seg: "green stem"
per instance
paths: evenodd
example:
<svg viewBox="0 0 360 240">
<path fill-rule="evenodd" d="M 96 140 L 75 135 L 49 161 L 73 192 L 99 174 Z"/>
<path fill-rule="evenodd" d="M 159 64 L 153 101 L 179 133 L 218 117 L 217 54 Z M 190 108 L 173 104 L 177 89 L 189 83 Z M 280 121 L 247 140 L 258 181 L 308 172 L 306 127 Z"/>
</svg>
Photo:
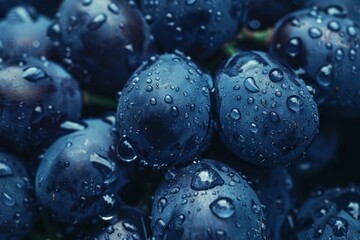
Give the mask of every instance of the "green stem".
<svg viewBox="0 0 360 240">
<path fill-rule="evenodd" d="M 109 98 L 108 96 L 98 95 L 95 94 L 87 91 L 84 91 L 83 96 L 83 101 L 85 106 L 88 107 L 98 107 L 106 109 L 115 109 L 117 105 L 115 98 Z"/>
<path fill-rule="evenodd" d="M 252 31 L 246 28 L 243 28 L 239 34 L 237 36 L 237 40 L 240 41 L 250 41 L 255 42 L 261 45 L 267 46 L 269 43 L 271 39 L 273 31 L 273 29 L 269 28 L 264 30 Z"/>
</svg>

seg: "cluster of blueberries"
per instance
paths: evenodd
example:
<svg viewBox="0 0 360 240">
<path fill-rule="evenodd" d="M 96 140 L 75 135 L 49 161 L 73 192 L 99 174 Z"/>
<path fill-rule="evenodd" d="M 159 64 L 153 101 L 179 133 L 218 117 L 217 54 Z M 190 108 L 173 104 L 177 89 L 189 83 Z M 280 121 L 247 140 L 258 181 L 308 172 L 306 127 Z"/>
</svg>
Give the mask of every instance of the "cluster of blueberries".
<svg viewBox="0 0 360 240">
<path fill-rule="evenodd" d="M 360 0 L 140 0 L 18 0 L 0 1 L 0 240 L 26 239 L 127 240 L 195 240 L 200 239 L 223 240 L 303 240 L 307 239 L 360 240 L 360 145 L 358 121 L 360 114 Z"/>
</svg>

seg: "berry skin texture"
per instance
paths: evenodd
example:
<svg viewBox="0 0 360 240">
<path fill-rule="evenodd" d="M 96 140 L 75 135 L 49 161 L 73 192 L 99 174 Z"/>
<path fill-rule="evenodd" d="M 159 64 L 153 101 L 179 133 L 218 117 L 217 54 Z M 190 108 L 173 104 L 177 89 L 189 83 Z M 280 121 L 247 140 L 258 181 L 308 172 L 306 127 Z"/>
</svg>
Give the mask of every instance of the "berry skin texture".
<svg viewBox="0 0 360 240">
<path fill-rule="evenodd" d="M 359 99 L 360 82 L 356 80 L 360 78 L 359 68 L 360 64 L 358 50 L 358 40 L 360 36 L 360 29 L 357 24 L 348 18 L 342 18 L 330 15 L 324 12 L 320 9 L 306 9 L 289 14 L 279 21 L 274 29 L 274 33 L 270 48 L 271 54 L 290 65 L 295 69 L 300 71 L 303 77 L 315 92 L 315 98 L 320 109 L 332 118 L 337 117 L 360 117 L 360 97 Z"/>
<path fill-rule="evenodd" d="M 204 149 L 210 137 L 211 122 L 210 103 L 210 92 L 213 87 L 212 78 L 204 72 L 190 59 L 179 53 L 175 53 L 153 57 L 136 70 L 125 86 L 119 99 L 117 111 L 117 128 L 122 139 L 137 155 L 129 156 L 125 159 L 142 160 L 146 164 L 154 168 L 165 167 L 174 163 L 193 159 Z"/>
<path fill-rule="evenodd" d="M 247 16 L 247 8 L 248 0 L 239 0 L 235 1 L 229 0 L 220 0 L 206 1 L 198 0 L 176 1 L 161 1 L 141 0 L 140 5 L 145 17 L 148 21 L 156 40 L 167 51 L 173 51 L 177 49 L 193 57 L 204 59 L 213 54 L 224 43 L 234 37 L 237 31 L 243 24 L 246 20 Z"/>
<path fill-rule="evenodd" d="M 35 206 L 33 198 L 33 182 L 30 178 L 20 158 L 2 149 L 0 151 L 0 239 L 22 239 L 30 231 L 35 219 Z"/>
<path fill-rule="evenodd" d="M 226 147 L 241 159 L 257 165 L 268 166 L 286 165 L 302 155 L 314 138 L 318 130 L 319 119 L 317 107 L 304 82 L 295 75 L 292 70 L 282 65 L 266 53 L 242 51 L 230 58 L 219 68 L 215 78 L 215 100 L 219 134 Z"/>
<path fill-rule="evenodd" d="M 296 237 L 291 238 L 300 240 L 307 239 L 313 239 L 354 240 L 360 239 L 360 223 L 359 219 L 360 215 L 359 209 L 360 205 L 360 188 L 351 186 L 344 188 L 335 188 L 315 191 L 311 197 L 302 205 L 297 216 L 297 221 L 295 224 Z"/>
<path fill-rule="evenodd" d="M 176 239 L 180 240 L 191 239 L 234 239 L 238 240 L 249 239 L 264 239 L 263 218 L 264 217 L 259 199 L 254 191 L 242 177 L 232 169 L 223 163 L 213 160 L 204 159 L 181 168 L 173 170 L 158 187 L 153 198 L 153 204 L 151 222 L 151 226 L 155 239 L 162 240 L 169 239 Z"/>
<path fill-rule="evenodd" d="M 46 60 L 42 61 L 35 58 L 24 58 L 22 59 L 8 60 L 0 65 L 0 107 L 1 111 L 0 122 L 0 141 L 2 145 L 21 153 L 34 153 L 49 144 L 58 137 L 57 135 L 61 123 L 67 120 L 78 120 L 80 117 L 82 106 L 81 94 L 77 82 L 61 67 L 56 64 Z"/>
<path fill-rule="evenodd" d="M 91 240 L 95 239 L 118 240 L 122 239 L 125 240 L 147 240 L 149 235 L 149 228 L 148 217 L 144 215 L 143 211 L 137 208 L 128 206 L 122 206 L 118 212 L 118 216 L 112 220 L 107 224 L 95 233 L 89 235 L 81 236 L 76 239 L 81 240 Z"/>
<path fill-rule="evenodd" d="M 140 12 L 123 0 L 115 1 L 108 0 L 88 1 L 81 1 L 65 0 L 61 5 L 58 16 L 48 30 L 48 34 L 52 41 L 57 46 L 63 62 L 79 81 L 86 87 L 99 93 L 114 94 L 121 89 L 130 75 L 142 62 L 154 53 L 154 46 L 149 28 L 141 16 Z"/>
<path fill-rule="evenodd" d="M 47 29 L 51 22 L 49 18 L 39 14 L 31 6 L 18 6 L 9 10 L 5 19 L 0 22 L 0 56 L 3 60 L 8 58 L 21 57 L 25 55 L 37 57 L 45 57 L 49 58 L 53 57 L 55 52 L 51 43 L 47 35 Z"/>
<path fill-rule="evenodd" d="M 36 174 L 35 189 L 39 205 L 56 221 L 73 224 L 86 222 L 95 219 L 109 220 L 114 217 L 115 211 L 120 203 L 116 193 L 128 182 L 128 176 L 124 168 L 117 164 L 117 156 L 115 144 L 119 141 L 111 123 L 98 119 L 85 120 L 84 125 L 79 125 L 79 130 L 60 138 L 47 149 L 42 159 Z"/>
</svg>

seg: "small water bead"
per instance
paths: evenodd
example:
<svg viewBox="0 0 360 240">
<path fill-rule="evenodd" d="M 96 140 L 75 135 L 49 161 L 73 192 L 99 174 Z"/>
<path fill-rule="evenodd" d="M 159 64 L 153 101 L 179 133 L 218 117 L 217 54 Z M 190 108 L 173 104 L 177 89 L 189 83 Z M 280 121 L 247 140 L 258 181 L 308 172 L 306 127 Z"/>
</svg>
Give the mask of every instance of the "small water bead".
<svg viewBox="0 0 360 240">
<path fill-rule="evenodd" d="M 154 230 L 153 228 L 154 233 L 152 234 L 162 236 L 165 234 L 166 230 L 166 225 L 164 221 L 161 218 L 159 219 L 155 222 Z"/>
<path fill-rule="evenodd" d="M 223 197 L 216 200 L 212 203 L 210 204 L 210 208 L 213 214 L 218 217 L 222 219 L 226 219 L 231 217 L 233 216 L 235 212 L 235 208 L 234 203 L 232 199 L 225 197 Z"/>
<path fill-rule="evenodd" d="M 82 0 L 82 5 L 85 6 L 89 6 L 92 2 L 92 0 Z"/>
<path fill-rule="evenodd" d="M 333 67 L 330 63 L 329 65 L 322 66 L 316 76 L 316 80 L 318 83 L 320 85 L 324 87 L 328 87 L 331 83 L 333 79 L 332 78 L 332 73 Z"/>
<path fill-rule="evenodd" d="M 301 39 L 297 37 L 296 37 L 289 39 L 289 40 L 286 45 L 286 53 L 291 57 L 295 57 L 299 55 L 301 48 Z"/>
<path fill-rule="evenodd" d="M 23 70 L 22 77 L 23 78 L 31 82 L 34 82 L 39 80 L 46 79 L 48 77 L 44 70 L 37 67 L 28 67 Z"/>
<path fill-rule="evenodd" d="M 10 176 L 13 175 L 13 172 L 10 166 L 9 166 L 5 163 L 0 162 L 0 177 Z"/>
<path fill-rule="evenodd" d="M 1 196 L 1 199 L 4 204 L 10 207 L 15 205 L 16 202 L 15 198 L 14 198 L 7 193 L 5 192 L 3 192 Z"/>
<path fill-rule="evenodd" d="M 308 30 L 310 31 L 308 32 L 310 37 L 314 39 L 320 38 L 322 35 L 322 31 L 318 28 L 316 27 L 312 27 Z"/>
<path fill-rule="evenodd" d="M 171 109 L 171 114 L 174 118 L 175 117 L 179 116 L 179 111 L 177 107 L 176 106 L 172 106 Z"/>
<path fill-rule="evenodd" d="M 190 187 L 195 190 L 208 190 L 213 188 L 224 184 L 224 180 L 221 177 L 216 171 L 209 167 L 204 167 L 199 170 L 193 175 Z"/>
<path fill-rule="evenodd" d="M 117 146 L 117 151 L 118 155 L 122 161 L 127 162 L 132 162 L 137 159 L 137 155 L 135 150 L 130 142 L 126 139 L 121 139 L 123 140 L 120 140 Z"/>
<path fill-rule="evenodd" d="M 197 1 L 195 0 L 186 0 L 186 4 L 188 5 L 192 5 Z"/>
<path fill-rule="evenodd" d="M 239 110 L 235 108 L 233 108 L 230 112 L 230 117 L 234 120 L 239 120 L 241 118 L 241 114 Z"/>
<path fill-rule="evenodd" d="M 337 21 L 333 20 L 329 22 L 327 26 L 328 26 L 328 27 L 331 31 L 336 32 L 340 31 L 341 27 L 339 23 Z"/>
<path fill-rule="evenodd" d="M 291 25 L 295 27 L 300 27 L 301 24 L 299 19 L 297 18 L 292 18 L 291 21 Z"/>
<path fill-rule="evenodd" d="M 337 49 L 335 53 L 335 57 L 337 61 L 339 61 L 343 60 L 344 56 L 344 50 L 340 49 Z"/>
<path fill-rule="evenodd" d="M 254 78 L 250 77 L 249 77 L 245 79 L 244 84 L 245 88 L 249 91 L 253 93 L 259 92 L 260 90 L 258 86 L 256 84 Z"/>
<path fill-rule="evenodd" d="M 151 98 L 150 100 L 150 104 L 153 106 L 155 106 L 157 104 L 157 100 L 155 98 Z"/>
<path fill-rule="evenodd" d="M 167 95 L 164 97 L 164 101 L 169 104 L 171 104 L 173 102 L 173 98 L 169 95 Z"/>
<path fill-rule="evenodd" d="M 258 131 L 259 130 L 257 125 L 255 123 L 251 123 L 249 128 L 252 133 L 256 134 Z"/>
<path fill-rule="evenodd" d="M 118 5 L 113 2 L 112 2 L 108 5 L 108 9 L 111 13 L 115 14 L 119 14 L 120 10 L 118 6 Z"/>
<path fill-rule="evenodd" d="M 354 28 L 356 27 L 350 26 L 347 27 L 347 33 L 350 35 L 348 36 L 355 37 L 357 33 L 357 30 Z"/>
<path fill-rule="evenodd" d="M 96 30 L 102 26 L 106 21 L 107 20 L 107 16 L 105 14 L 101 13 L 97 15 L 90 21 L 89 25 L 88 23 L 88 28 L 91 30 Z"/>
<path fill-rule="evenodd" d="M 164 209 L 167 205 L 167 199 L 165 198 L 160 198 L 158 202 L 158 208 L 160 213 L 162 213 Z"/>
<path fill-rule="evenodd" d="M 276 69 L 272 69 L 269 74 L 269 77 L 271 81 L 277 83 L 275 82 L 279 82 L 283 80 L 284 78 L 284 74 L 282 70 L 275 68 Z"/>
<path fill-rule="evenodd" d="M 277 123 L 281 120 L 280 119 L 279 115 L 275 112 L 270 112 L 270 119 L 273 123 Z"/>
<path fill-rule="evenodd" d="M 287 100 L 287 105 L 289 109 L 295 112 L 299 112 L 302 106 L 302 103 L 299 97 L 297 96 L 290 96 Z"/>
</svg>

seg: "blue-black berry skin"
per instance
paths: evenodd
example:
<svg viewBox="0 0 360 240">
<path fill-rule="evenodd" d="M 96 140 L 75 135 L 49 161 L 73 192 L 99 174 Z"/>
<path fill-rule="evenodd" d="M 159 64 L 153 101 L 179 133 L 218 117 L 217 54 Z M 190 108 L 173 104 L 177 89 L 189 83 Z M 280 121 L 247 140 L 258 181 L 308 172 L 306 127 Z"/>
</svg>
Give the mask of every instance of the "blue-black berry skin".
<svg viewBox="0 0 360 240">
<path fill-rule="evenodd" d="M 0 65 L 0 106 L 1 110 L 0 123 L 0 141 L 2 145 L 19 152 L 26 153 L 34 153 L 49 144 L 57 138 L 57 133 L 61 123 L 67 120 L 78 120 L 81 114 L 82 102 L 80 90 L 77 82 L 60 66 L 50 61 L 33 58 L 23 58 L 19 59 L 9 60 Z"/>
<path fill-rule="evenodd" d="M 60 138 L 47 149 L 44 154 L 36 174 L 35 187 L 37 199 L 40 206 L 55 220 L 61 222 L 74 224 L 88 222 L 91 220 L 111 219 L 115 215 L 120 203 L 117 193 L 128 181 L 127 171 L 117 163 L 116 144 L 118 140 L 116 131 L 113 128 L 112 124 L 106 121 L 98 119 L 91 119 L 85 121 L 83 125 L 78 125 L 79 130 Z"/>
<path fill-rule="evenodd" d="M 296 237 L 291 239 L 303 240 L 301 239 L 320 239 L 347 240 L 353 240 L 360 239 L 360 223 L 359 219 L 360 215 L 359 209 L 360 205 L 360 191 L 359 187 L 352 186 L 344 188 L 334 188 L 315 191 L 309 199 L 305 201 L 299 210 L 295 224 Z"/>
<path fill-rule="evenodd" d="M 22 162 L 22 159 L 2 149 L 0 151 L 0 239 L 12 240 L 21 239 L 27 235 L 35 221 L 35 203 L 33 197 L 33 181 L 29 176 Z"/>
<path fill-rule="evenodd" d="M 132 72 L 145 60 L 153 54 L 155 49 L 149 27 L 138 10 L 123 0 L 115 1 L 108 0 L 86 1 L 82 1 L 64 0 L 60 8 L 58 16 L 48 30 L 48 34 L 52 41 L 57 46 L 63 62 L 66 66 L 84 86 L 94 91 L 101 93 L 114 94 L 121 89 Z"/>
<path fill-rule="evenodd" d="M 170 171 L 163 182 L 158 187 L 153 198 L 153 202 L 151 222 L 151 227 L 154 237 L 159 240 L 166 239 L 177 239 L 181 240 L 190 239 L 266 239 L 263 220 L 264 217 L 259 199 L 254 191 L 242 177 L 235 171 L 223 163 L 213 160 L 204 159 L 174 170 Z"/>
<path fill-rule="evenodd" d="M 360 36 L 360 29 L 354 21 L 345 17 L 339 17 L 333 12 L 328 13 L 322 9 L 315 8 L 303 10 L 291 13 L 280 20 L 275 27 L 270 49 L 271 54 L 290 65 L 301 73 L 301 75 L 313 89 L 319 108 L 324 110 L 331 118 L 340 117 L 360 117 L 360 100 L 359 96 L 360 84 L 357 80 L 360 76 L 359 70 L 360 64 L 358 50 L 358 40 Z"/>
<path fill-rule="evenodd" d="M 191 56 L 203 59 L 213 54 L 224 43 L 234 37 L 237 31 L 244 23 L 247 17 L 247 0 L 239 0 L 235 1 L 229 0 L 222 0 L 204 1 L 200 0 L 182 1 L 160 1 L 142 0 L 140 2 L 141 8 L 145 16 L 148 21 L 156 39 L 159 43 L 161 47 L 168 51 L 180 50 Z"/>
<path fill-rule="evenodd" d="M 210 93 L 213 85 L 211 76 L 202 70 L 189 58 L 179 53 L 174 53 L 153 57 L 134 72 L 125 86 L 119 99 L 117 111 L 117 128 L 123 141 L 134 150 L 134 156 L 129 157 L 133 159 L 144 160 L 144 163 L 154 167 L 165 167 L 174 163 L 192 159 L 198 155 L 206 145 L 210 137 L 211 121 L 211 106 Z"/>
<path fill-rule="evenodd" d="M 0 56 L 3 60 L 10 58 L 29 56 L 40 57 L 45 57 L 49 58 L 54 57 L 55 52 L 50 40 L 47 36 L 47 29 L 52 22 L 49 18 L 37 13 L 35 9 L 30 6 L 18 6 L 11 9 L 7 14 L 6 18 L 0 21 Z"/>
<path fill-rule="evenodd" d="M 279 63 L 276 59 L 265 53 L 260 52 L 240 51 L 220 66 L 214 80 L 215 90 L 216 115 L 218 123 L 217 129 L 222 140 L 229 150 L 242 159 L 257 165 L 270 166 L 285 165 L 301 156 L 314 138 L 318 130 L 319 116 L 316 104 L 303 81 L 297 77 L 291 69 Z"/>
<path fill-rule="evenodd" d="M 95 233 L 90 234 L 86 234 L 77 238 L 79 240 L 92 240 L 96 239 L 103 240 L 101 239 L 112 240 L 117 240 L 121 239 L 132 240 L 146 240 L 150 238 L 149 231 L 149 218 L 145 215 L 143 211 L 137 208 L 129 206 L 122 206 L 117 212 L 117 217 L 109 221 L 100 228 L 100 230 L 86 229 Z"/>
</svg>

